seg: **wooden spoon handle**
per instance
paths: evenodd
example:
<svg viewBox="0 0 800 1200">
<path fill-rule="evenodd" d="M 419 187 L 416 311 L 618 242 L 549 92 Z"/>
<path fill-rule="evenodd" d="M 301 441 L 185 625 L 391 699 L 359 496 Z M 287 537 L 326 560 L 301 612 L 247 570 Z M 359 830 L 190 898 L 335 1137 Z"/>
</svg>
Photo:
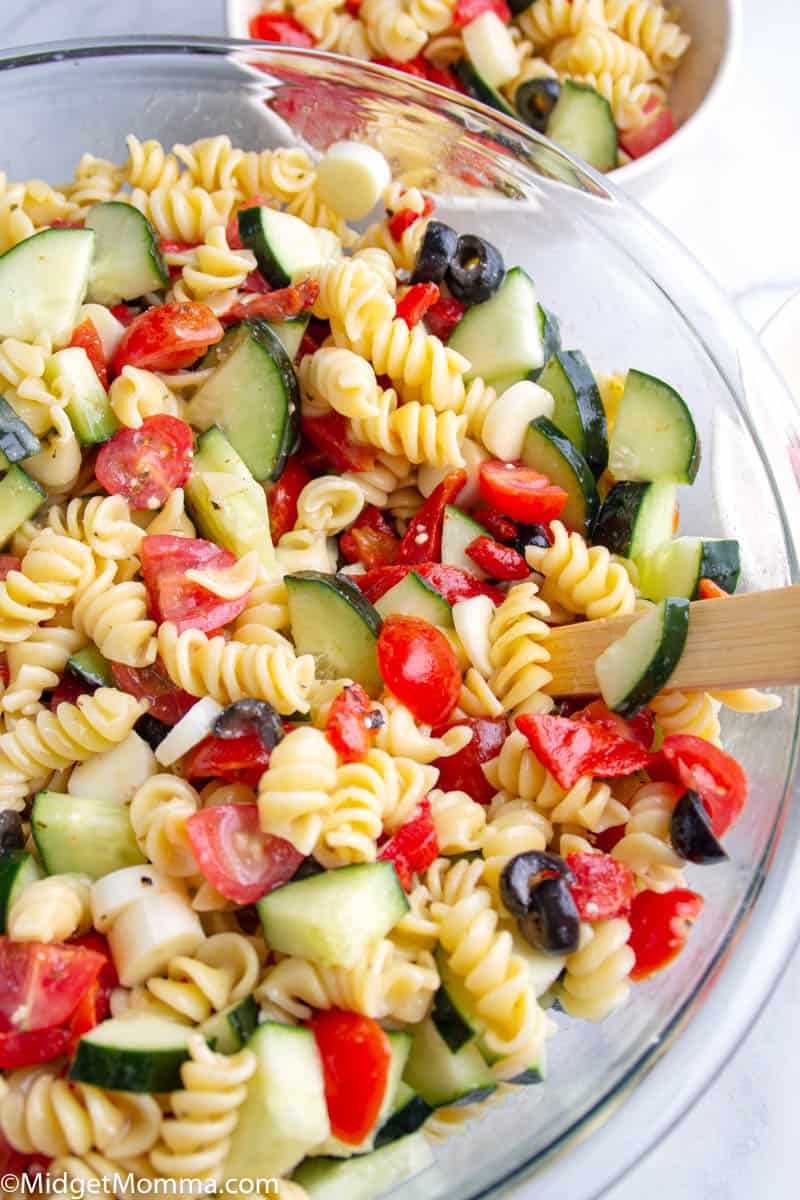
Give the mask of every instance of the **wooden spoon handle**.
<svg viewBox="0 0 800 1200">
<path fill-rule="evenodd" d="M 765 591 L 747 593 L 725 599 L 697 601 L 691 604 L 688 636 L 683 655 L 665 690 L 723 690 L 752 687 L 800 684 L 800 585 Z M 599 654 L 626 630 L 639 614 L 552 628 L 547 644 L 551 657 L 549 668 L 554 678 L 544 691 L 557 696 L 595 695 L 599 691 L 593 665 Z"/>
</svg>

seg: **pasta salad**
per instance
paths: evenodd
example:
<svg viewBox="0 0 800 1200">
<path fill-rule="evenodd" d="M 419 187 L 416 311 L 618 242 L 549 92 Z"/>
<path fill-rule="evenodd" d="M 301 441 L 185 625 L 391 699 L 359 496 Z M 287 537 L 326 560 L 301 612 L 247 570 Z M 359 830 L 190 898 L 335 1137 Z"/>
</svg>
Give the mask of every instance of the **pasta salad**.
<svg viewBox="0 0 800 1200">
<path fill-rule="evenodd" d="M 679 953 L 704 902 L 685 866 L 725 861 L 721 840 L 747 801 L 745 773 L 720 746 L 720 707 L 764 713 L 780 701 L 762 692 L 682 693 L 667 688 L 684 643 L 691 599 L 723 602 L 739 579 L 736 541 L 678 535 L 678 487 L 695 479 L 701 452 L 690 410 L 669 384 L 639 370 L 598 378 L 580 351 L 562 349 L 558 318 L 541 304 L 525 266 L 507 266 L 499 247 L 436 219 L 433 197 L 392 182 L 387 162 L 369 146 L 339 142 L 315 164 L 300 150 L 240 151 L 223 135 L 170 149 L 130 136 L 122 165 L 85 154 L 69 184 L 7 183 L 0 201 L 0 962 L 0 1130 L 7 1169 L 89 1181 L 180 1179 L 207 1185 L 275 1177 L 285 1197 L 377 1196 L 432 1163 L 432 1146 L 491 1101 L 546 1079 L 546 1046 L 563 1020 L 604 1020 Z M 552 625 L 642 613 L 596 667 L 602 699 L 552 697 L 547 638 Z M 379 205 L 384 213 L 361 234 L 347 224 Z"/>
<path fill-rule="evenodd" d="M 646 155 L 675 132 L 669 87 L 692 41 L 681 25 L 680 11 L 657 0 L 354 0 L 264 0 L 261 11 L 249 20 L 250 36 L 264 41 L 336 52 L 361 60 L 373 61 L 467 94 L 531 126 L 604 172 Z"/>
</svg>

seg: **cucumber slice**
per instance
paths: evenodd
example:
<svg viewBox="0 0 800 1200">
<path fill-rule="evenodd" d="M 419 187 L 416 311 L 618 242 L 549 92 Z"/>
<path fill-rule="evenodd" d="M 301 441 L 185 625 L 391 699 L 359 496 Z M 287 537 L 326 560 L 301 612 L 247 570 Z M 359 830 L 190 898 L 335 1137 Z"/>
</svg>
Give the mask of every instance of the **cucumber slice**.
<svg viewBox="0 0 800 1200">
<path fill-rule="evenodd" d="M 548 477 L 552 483 L 564 489 L 568 494 L 568 499 L 560 519 L 569 527 L 587 537 L 591 535 L 599 510 L 600 502 L 593 474 L 586 461 L 570 440 L 547 417 L 539 417 L 530 424 L 523 447 L 522 460 L 524 464 L 534 468 Z"/>
<path fill-rule="evenodd" d="M 561 347 L 561 335 L 559 318 L 554 314 L 538 303 L 537 308 L 540 334 L 542 341 L 545 364 Z"/>
<path fill-rule="evenodd" d="M 38 438 L 34 435 L 25 422 L 21 420 L 6 400 L 0 397 L 0 456 L 2 456 L 2 468 L 5 469 L 13 463 L 20 462 L 27 458 L 40 452 L 41 444 Z"/>
<path fill-rule="evenodd" d="M 626 718 L 633 717 L 666 686 L 683 653 L 689 626 L 689 601 L 684 598 L 670 597 L 662 600 L 631 625 L 626 633 L 599 655 L 595 663 L 595 671 L 602 695 L 609 708 Z"/>
<path fill-rule="evenodd" d="M 290 360 L 294 362 L 299 350 L 310 319 L 310 314 L 307 312 L 281 322 L 277 321 L 266 321 L 262 322 L 272 331 L 282 344 Z"/>
<path fill-rule="evenodd" d="M 318 1156 L 340 1158 L 349 1158 L 355 1155 L 367 1154 L 373 1150 L 377 1134 L 394 1110 L 396 1097 L 408 1061 L 412 1043 L 411 1034 L 403 1032 L 388 1032 L 387 1037 L 390 1044 L 392 1054 L 383 1101 L 379 1113 L 372 1130 L 362 1142 L 356 1145 L 345 1143 L 331 1134 L 313 1152 L 314 1157 Z"/>
<path fill-rule="evenodd" d="M 603 502 L 593 533 L 593 542 L 607 547 L 612 553 L 639 560 L 670 540 L 672 536 L 677 494 L 677 485 L 667 482 L 646 483 L 634 482 L 616 483 Z"/>
<path fill-rule="evenodd" d="M 257 1028 L 259 1009 L 253 996 L 249 995 L 227 1007 L 204 1022 L 200 1027 L 200 1032 L 218 1053 L 232 1054 L 240 1050 L 251 1037 Z"/>
<path fill-rule="evenodd" d="M 441 559 L 442 563 L 455 566 L 468 571 L 478 579 L 486 579 L 486 573 L 466 555 L 466 549 L 476 538 L 486 534 L 486 529 L 458 508 L 448 504 L 445 508 L 443 522 Z"/>
<path fill-rule="evenodd" d="M 123 808 L 131 801 L 136 790 L 158 771 L 158 765 L 153 752 L 147 741 L 134 730 L 121 742 L 77 765 L 70 775 L 66 790 L 71 797 L 111 802 Z"/>
<path fill-rule="evenodd" d="M 9 468 L 0 483 L 0 548 L 6 543 L 19 526 L 35 514 L 47 498 L 46 492 L 21 468 L 15 464 Z"/>
<path fill-rule="evenodd" d="M 79 347 L 68 347 L 58 351 L 49 358 L 45 367 L 44 378 L 48 384 L 60 383 L 65 387 L 70 398 L 66 405 L 66 411 L 78 440 L 84 445 L 91 445 L 107 441 L 119 428 L 119 423 L 112 410 L 108 396 L 101 384 L 85 350 Z"/>
<path fill-rule="evenodd" d="M 377 640 L 382 623 L 379 613 L 364 597 L 356 585 L 344 576 L 311 571 L 304 571 L 285 577 L 292 637 L 298 654 L 310 653 L 315 657 L 317 678 L 328 679 L 346 677 L 357 680 L 372 697 L 377 696 L 383 687 L 377 660 Z"/>
<path fill-rule="evenodd" d="M 32 832 L 41 861 L 48 875 L 73 872 L 85 874 L 94 880 L 121 868 L 146 863 L 147 859 L 140 851 L 131 825 L 128 807 L 115 801 L 44 791 L 36 795 L 31 816 Z"/>
<path fill-rule="evenodd" d="M 187 1042 L 194 1029 L 163 1018 L 140 1014 L 105 1020 L 80 1039 L 68 1075 L 69 1080 L 120 1091 L 154 1093 L 171 1091 L 181 1087 L 180 1066 L 188 1059 Z"/>
<path fill-rule="evenodd" d="M 190 478 L 185 486 L 186 498 L 193 518 L 202 536 L 230 550 L 239 558 L 255 549 L 263 566 L 271 570 L 275 562 L 265 493 L 219 428 L 215 425 L 198 438 Z"/>
<path fill-rule="evenodd" d="M 703 578 L 708 578 L 729 593 L 735 592 L 740 572 L 740 547 L 736 539 L 708 539 L 686 536 L 664 544 L 638 561 L 642 594 L 648 599 L 658 601 L 670 595 L 683 597 L 690 600 L 697 598 L 699 582 Z"/>
<path fill-rule="evenodd" d="M 557 351 L 546 364 L 538 380 L 539 384 L 552 395 L 554 402 L 552 421 L 571 441 L 586 460 L 596 479 L 602 474 L 608 464 L 608 439 L 606 415 L 594 376 L 584 355 L 579 351 Z"/>
<path fill-rule="evenodd" d="M 92 687 L 116 687 L 110 664 L 95 645 L 88 645 L 81 650 L 72 655 L 67 662 L 66 669 L 73 676 Z"/>
<path fill-rule="evenodd" d="M 304 1156 L 329 1135 L 330 1129 L 324 1091 L 323 1068 L 313 1033 L 306 1029 L 268 1022 L 260 1025 L 248 1043 L 248 1047 L 256 1057 L 256 1072 L 248 1081 L 246 1099 L 239 1109 L 236 1127 L 232 1135 L 224 1172 L 224 1181 L 279 1177 L 291 1171 Z"/>
<path fill-rule="evenodd" d="M 495 1089 L 496 1082 L 476 1045 L 465 1044 L 456 1050 L 452 1049 L 443 1037 L 435 1017 L 426 1020 L 416 1027 L 410 1055 L 404 1079 L 431 1108 L 483 1099 Z"/>
<path fill-rule="evenodd" d="M 38 334 L 48 333 L 56 345 L 67 343 L 77 322 L 78 312 L 86 293 L 91 267 L 95 236 L 93 230 L 56 228 L 44 230 L 24 240 L 0 256 L 0 337 L 13 337 L 32 342 Z"/>
<path fill-rule="evenodd" d="M 491 87 L 498 89 L 514 78 L 519 73 L 519 54 L 508 28 L 493 11 L 487 10 L 463 27 L 463 43 L 469 59 L 479 74 Z"/>
<path fill-rule="evenodd" d="M 701 455 L 699 438 L 690 412 L 682 397 L 668 384 L 654 377 L 635 370 L 629 370 L 610 441 L 609 470 L 616 480 L 669 481 L 676 483 L 691 483 L 697 474 Z"/>
<path fill-rule="evenodd" d="M 243 244 L 254 253 L 263 276 L 275 288 L 285 288 L 294 280 L 311 273 L 320 263 L 320 245 L 314 229 L 304 221 L 292 215 L 262 206 L 243 209 L 238 214 L 239 233 Z"/>
<path fill-rule="evenodd" d="M 418 574 L 412 571 L 402 580 L 383 595 L 374 605 L 382 620 L 393 614 L 414 616 L 422 619 L 433 625 L 449 627 L 453 626 L 452 606 Z"/>
<path fill-rule="evenodd" d="M 515 375 L 520 378 L 543 365 L 544 359 L 536 294 L 533 282 L 521 267 L 513 267 L 507 274 L 500 288 L 489 300 L 469 308 L 451 334 L 447 344 L 470 361 L 470 368 L 465 380 L 480 376 L 488 381 Z"/>
<path fill-rule="evenodd" d="M 90 300 L 103 305 L 112 306 L 124 301 L 138 298 L 148 292 L 160 290 L 168 285 L 169 275 L 161 250 L 157 233 L 149 220 L 132 205 L 116 201 L 96 203 L 89 210 L 85 219 L 85 226 L 95 231 L 94 258 L 89 281 L 88 296 Z"/>
<path fill-rule="evenodd" d="M 292 363 L 281 341 L 266 323 L 257 319 L 244 321 L 228 330 L 220 343 L 209 350 L 203 361 L 204 367 L 215 367 L 214 372 L 196 393 L 188 408 L 188 419 L 193 426 L 204 431 L 217 424 L 252 474 L 258 481 L 279 477 L 294 438 L 300 405 L 297 382 Z"/>
<path fill-rule="evenodd" d="M 467 93 L 475 99 L 509 116 L 516 117 L 516 112 L 500 91 L 495 88 L 482 76 L 474 65 L 466 59 L 460 59 L 453 64 L 451 68 L 464 87 Z"/>
<path fill-rule="evenodd" d="M 401 1082 L 397 1094 L 395 1109 L 375 1136 L 375 1145 L 376 1149 L 409 1135 L 421 1128 L 433 1111 L 432 1106 L 418 1096 L 408 1084 Z"/>
<path fill-rule="evenodd" d="M 28 886 L 42 877 L 42 872 L 33 856 L 24 850 L 15 850 L 3 853 L 0 857 L 0 934 L 5 934 L 8 913 L 23 890 Z"/>
<path fill-rule="evenodd" d="M 419 1131 L 368 1154 L 343 1161 L 334 1159 L 311 1159 L 301 1165 L 293 1175 L 293 1181 L 303 1188 L 309 1200 L 373 1200 L 431 1167 L 434 1163 L 433 1153 L 424 1135 Z M 420 1192 L 418 1184 L 410 1184 L 409 1191 L 417 1200 L 442 1194 L 443 1179 L 438 1176 L 435 1186 L 428 1192 Z"/>
<path fill-rule="evenodd" d="M 566 80 L 562 84 L 560 95 L 547 123 L 547 136 L 564 149 L 587 162 L 601 172 L 612 170 L 617 166 L 618 154 L 618 140 L 617 129 L 612 110 L 607 100 L 592 87 Z"/>
<path fill-rule="evenodd" d="M 368 949 L 388 933 L 408 909 L 408 902 L 391 863 L 379 861 L 334 869 L 287 884 L 268 893 L 257 905 L 267 943 L 274 950 L 329 965 L 354 966 Z"/>
</svg>

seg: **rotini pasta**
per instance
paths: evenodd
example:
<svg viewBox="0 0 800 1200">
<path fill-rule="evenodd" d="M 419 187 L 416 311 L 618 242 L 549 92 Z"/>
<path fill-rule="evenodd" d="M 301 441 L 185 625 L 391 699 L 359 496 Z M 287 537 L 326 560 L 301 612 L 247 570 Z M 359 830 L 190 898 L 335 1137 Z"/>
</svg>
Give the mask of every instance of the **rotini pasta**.
<svg viewBox="0 0 800 1200">
<path fill-rule="evenodd" d="M 354 522 L 364 506 L 364 496 L 357 484 L 334 475 L 326 475 L 313 480 L 304 487 L 297 500 L 297 528 L 310 530 L 315 533 L 330 536 L 340 533 Z"/>
<path fill-rule="evenodd" d="M 633 612 L 636 606 L 636 593 L 625 567 L 612 561 L 609 551 L 603 546 L 588 547 L 582 536 L 576 532 L 569 533 L 560 521 L 553 521 L 551 527 L 554 540 L 550 548 L 528 547 L 526 554 L 527 563 L 546 578 L 541 594 L 547 602 L 552 602 L 569 612 L 586 616 L 590 620 L 623 615 Z"/>
<path fill-rule="evenodd" d="M 365 359 L 349 350 L 337 347 L 323 347 L 301 361 L 298 376 L 303 392 L 321 412 L 331 408 L 348 418 L 368 418 L 378 413 L 378 389 L 374 369 Z"/>
<path fill-rule="evenodd" d="M 522 583 L 514 586 L 492 617 L 489 631 L 490 645 L 489 657 L 493 672 L 490 681 L 493 692 L 500 698 L 508 709 L 541 710 L 539 693 L 552 677 L 546 666 L 550 656 L 545 644 L 548 631 L 545 621 L 549 615 L 548 605 L 537 594 L 537 589 L 534 583 Z"/>
<path fill-rule="evenodd" d="M 145 418 L 160 414 L 166 414 L 177 417 L 182 415 L 179 402 L 159 376 L 149 371 L 127 364 L 110 386 L 109 395 L 112 410 L 122 425 L 131 428 L 140 428 Z"/>
<path fill-rule="evenodd" d="M 209 937 L 192 955 L 177 956 L 169 962 L 164 975 L 151 977 L 143 987 L 133 988 L 128 1001 L 128 1011 L 142 1011 L 187 1024 L 200 1024 L 211 1016 L 253 992 L 259 979 L 260 957 L 253 944 L 241 934 L 222 932 Z"/>
<path fill-rule="evenodd" d="M 625 918 L 616 918 L 591 925 L 582 922 L 579 950 L 567 957 L 565 974 L 557 992 L 560 1005 L 572 1016 L 587 1020 L 601 1020 L 625 1003 L 629 990 L 628 977 L 634 963 L 634 953 L 627 944 L 631 927 Z"/>
<path fill-rule="evenodd" d="M 118 570 L 116 563 L 111 560 L 98 560 L 96 573 L 92 577 L 83 579 L 78 587 L 72 612 L 73 625 L 78 632 L 95 643 L 102 654 L 113 661 L 134 667 L 143 667 L 151 664 L 156 658 L 156 622 L 150 619 L 145 585 L 138 580 L 116 581 Z"/>
<path fill-rule="evenodd" d="M 84 645 L 84 638 L 72 628 L 44 625 L 34 628 L 27 641 L 10 644 L 5 654 L 9 671 L 9 682 L 0 701 L 0 708 L 3 712 L 27 716 L 35 715 L 43 692 L 56 687 L 70 657 Z"/>
<path fill-rule="evenodd" d="M 395 756 L 402 756 L 424 764 L 432 763 L 437 759 L 459 753 L 470 740 L 471 732 L 467 727 L 455 727 L 447 731 L 440 737 L 431 736 L 430 727 L 418 724 L 408 709 L 392 697 L 386 697 L 377 707 L 383 717 L 383 723 L 377 731 L 375 743 L 377 747 Z"/>
<path fill-rule="evenodd" d="M 671 847 L 669 835 L 672 812 L 681 794 L 681 788 L 668 783 L 648 783 L 636 792 L 627 815 L 624 835 L 611 852 L 615 858 L 629 866 L 639 885 L 659 893 L 681 885 L 683 861 Z"/>
<path fill-rule="evenodd" d="M 658 73 L 667 74 L 674 71 L 690 43 L 690 39 L 675 21 L 671 20 L 666 9 L 659 3 L 654 3 L 650 0 L 606 0 L 606 16 L 611 29 L 629 42 L 638 47 L 645 53 Z"/>
<path fill-rule="evenodd" d="M 651 701 L 649 706 L 664 734 L 690 734 L 703 738 L 715 745 L 720 745 L 721 732 L 719 718 L 721 702 L 708 692 L 677 692 L 661 693 Z"/>
<path fill-rule="evenodd" d="M 310 854 L 319 840 L 325 816 L 329 811 L 337 784 L 336 755 L 323 734 L 312 728 L 299 727 L 287 735 L 273 750 L 269 766 L 259 784 L 259 809 L 262 828 L 291 842 L 301 853 Z"/>
<path fill-rule="evenodd" d="M 186 825 L 188 818 L 201 806 L 198 794 L 189 782 L 171 774 L 156 774 L 144 782 L 135 792 L 130 805 L 131 824 L 141 851 L 164 875 L 186 878 L 196 874 L 197 866 L 190 846 Z"/>
<path fill-rule="evenodd" d="M 483 806 L 474 801 L 463 791 L 444 791 L 435 788 L 429 795 L 432 817 L 437 836 L 440 852 L 445 855 L 456 855 L 477 850 L 481 847 L 486 825 L 486 812 Z"/>
<path fill-rule="evenodd" d="M 86 932 L 91 925 L 89 877 L 78 874 L 50 875 L 32 883 L 24 889 L 9 911 L 7 922 L 8 933 L 14 940 L 40 942 L 64 941 L 76 934 Z"/>
</svg>

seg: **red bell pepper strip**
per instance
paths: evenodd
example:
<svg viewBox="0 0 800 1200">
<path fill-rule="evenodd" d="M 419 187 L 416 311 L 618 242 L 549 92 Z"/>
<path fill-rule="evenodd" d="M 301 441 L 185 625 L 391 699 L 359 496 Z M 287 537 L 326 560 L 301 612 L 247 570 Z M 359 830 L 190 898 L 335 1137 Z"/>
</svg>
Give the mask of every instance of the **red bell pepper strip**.
<svg viewBox="0 0 800 1200">
<path fill-rule="evenodd" d="M 605 778 L 629 775 L 648 766 L 651 759 L 650 751 L 638 744 L 610 731 L 603 725 L 550 715 L 523 714 L 517 720 L 517 726 L 527 738 L 537 758 L 550 772 L 562 788 L 570 790 L 581 776 L 588 774 Z"/>
<path fill-rule="evenodd" d="M 396 561 L 401 564 L 413 564 L 427 562 L 438 562 L 441 557 L 441 544 L 445 508 L 453 502 L 466 483 L 467 475 L 465 470 L 459 469 L 448 473 L 423 504 L 411 522 L 402 540 Z"/>
</svg>

